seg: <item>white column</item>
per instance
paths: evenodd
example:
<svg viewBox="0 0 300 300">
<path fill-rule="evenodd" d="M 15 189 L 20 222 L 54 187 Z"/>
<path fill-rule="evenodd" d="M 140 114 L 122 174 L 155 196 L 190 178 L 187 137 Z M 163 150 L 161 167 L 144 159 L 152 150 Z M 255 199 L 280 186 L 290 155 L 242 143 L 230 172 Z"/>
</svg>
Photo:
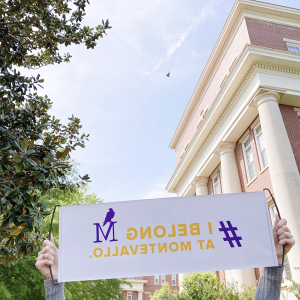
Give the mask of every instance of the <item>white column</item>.
<svg viewBox="0 0 300 300">
<path fill-rule="evenodd" d="M 282 217 L 286 218 L 289 226 L 296 241 L 296 244 L 288 255 L 293 279 L 300 279 L 300 273 L 294 270 L 295 267 L 300 267 L 300 182 L 299 173 L 295 159 L 278 104 L 280 97 L 278 93 L 272 91 L 268 91 L 256 97 L 254 101 L 258 108 L 269 168 L 273 188 L 278 206 Z"/>
<path fill-rule="evenodd" d="M 142 291 L 138 291 L 138 300 L 143 300 L 143 292 Z"/>
<path fill-rule="evenodd" d="M 222 172 L 222 176 L 223 186 L 222 184 L 223 193 L 242 193 L 241 187 L 235 155 L 234 149 L 236 144 L 229 142 L 222 142 L 218 147 L 217 151 L 220 155 L 221 164 Z M 256 280 L 255 271 L 252 267 L 251 269 L 225 270 L 225 277 L 227 281 L 232 281 L 232 279 L 240 284 L 245 283 L 243 284 L 256 286 Z"/>
<path fill-rule="evenodd" d="M 200 177 L 196 177 L 193 183 L 193 184 L 196 188 L 196 195 L 208 195 L 208 185 L 207 187 L 208 182 L 208 178 L 206 177 L 198 176 Z"/>
</svg>

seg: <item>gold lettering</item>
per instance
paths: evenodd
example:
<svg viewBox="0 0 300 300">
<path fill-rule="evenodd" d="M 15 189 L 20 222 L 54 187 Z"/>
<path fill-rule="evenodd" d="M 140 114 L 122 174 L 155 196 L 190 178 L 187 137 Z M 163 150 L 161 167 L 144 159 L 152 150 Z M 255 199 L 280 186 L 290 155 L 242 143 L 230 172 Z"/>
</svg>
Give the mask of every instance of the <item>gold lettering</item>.
<svg viewBox="0 0 300 300">
<path fill-rule="evenodd" d="M 193 235 L 200 235 L 200 227 L 199 223 L 191 223 L 190 226 L 190 234 Z"/>
<path fill-rule="evenodd" d="M 163 243 L 162 246 L 159 242 L 158 245 L 158 249 L 160 254 L 164 249 L 165 251 L 166 253 L 167 251 L 167 243 Z"/>
<path fill-rule="evenodd" d="M 93 252 L 94 256 L 98 258 L 102 256 L 103 254 L 103 250 L 100 248 L 95 248 Z M 100 251 L 100 254 L 97 254 L 97 251 Z"/>
<path fill-rule="evenodd" d="M 206 240 L 197 240 L 197 241 L 200 245 L 200 249 L 203 250 L 203 242 Z"/>
<path fill-rule="evenodd" d="M 169 236 L 167 237 L 176 237 L 176 230 L 175 225 L 172 225 L 172 233 L 167 235 Z"/>
<path fill-rule="evenodd" d="M 214 233 L 212 231 L 212 227 L 211 222 L 208 222 L 209 234 L 210 234 Z"/>
<path fill-rule="evenodd" d="M 156 246 L 156 244 L 149 244 L 149 245 L 151 248 L 151 252 L 154 253 L 154 246 Z"/>
<path fill-rule="evenodd" d="M 141 244 L 140 246 L 141 254 L 147 254 L 147 244 Z"/>
<path fill-rule="evenodd" d="M 143 227 L 140 227 L 140 231 L 141 239 L 144 239 L 148 233 L 148 238 L 151 239 L 151 228 L 149 225 L 145 230 L 145 232 Z"/>
<path fill-rule="evenodd" d="M 115 248 L 115 252 L 117 252 L 111 255 L 113 256 L 118 256 L 118 246 L 116 246 Z"/>
<path fill-rule="evenodd" d="M 215 249 L 215 247 L 211 239 L 210 238 L 207 242 L 206 250 L 207 249 L 211 248 Z"/>
<path fill-rule="evenodd" d="M 182 251 L 189 251 L 187 250 L 191 251 L 191 241 L 187 241 L 186 244 L 182 241 L 180 242 L 181 250 Z"/>
<path fill-rule="evenodd" d="M 138 245 L 135 246 L 135 248 L 134 250 L 131 244 L 130 247 L 130 248 L 133 255 L 136 255 L 138 250 Z"/>
<path fill-rule="evenodd" d="M 154 229 L 154 235 L 158 238 L 163 238 L 166 234 L 166 230 L 164 226 L 158 225 L 160 226 L 156 226 Z M 158 230 L 161 229 L 162 231 L 162 233 L 160 234 L 158 234 Z"/>
<path fill-rule="evenodd" d="M 110 257 L 110 247 L 108 247 L 107 250 L 107 254 L 104 255 L 104 257 Z"/>
<path fill-rule="evenodd" d="M 178 224 L 178 228 L 179 236 L 187 236 L 187 228 L 186 224 Z"/>
<path fill-rule="evenodd" d="M 126 246 L 123 246 L 121 250 L 120 256 L 125 255 L 123 254 L 129 255 L 129 254 L 128 250 Z"/>
<path fill-rule="evenodd" d="M 128 227 L 126 236 L 128 240 L 133 240 L 137 238 L 138 234 L 137 230 L 134 228 L 129 228 Z M 130 232 L 132 231 L 133 233 Z"/>
<path fill-rule="evenodd" d="M 173 242 L 169 244 L 169 249 L 173 252 L 174 252 L 178 251 L 179 247 L 179 245 L 175 242 Z M 175 247 L 175 249 L 173 248 L 172 247 L 173 244 Z"/>
</svg>

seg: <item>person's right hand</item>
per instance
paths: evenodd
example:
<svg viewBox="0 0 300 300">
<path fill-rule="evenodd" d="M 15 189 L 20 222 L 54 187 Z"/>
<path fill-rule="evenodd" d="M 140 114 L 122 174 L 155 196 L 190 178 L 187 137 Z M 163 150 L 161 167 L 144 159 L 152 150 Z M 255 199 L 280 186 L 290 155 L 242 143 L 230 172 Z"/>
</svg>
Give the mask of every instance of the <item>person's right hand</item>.
<svg viewBox="0 0 300 300">
<path fill-rule="evenodd" d="M 51 279 L 51 276 L 49 266 L 53 267 L 52 268 L 53 279 L 58 279 L 58 262 L 59 252 L 57 248 L 54 243 L 53 237 L 51 235 L 51 240 L 45 240 L 43 244 L 43 248 L 38 254 L 37 260 L 35 265 L 38 270 L 45 276 L 47 280 Z"/>
</svg>

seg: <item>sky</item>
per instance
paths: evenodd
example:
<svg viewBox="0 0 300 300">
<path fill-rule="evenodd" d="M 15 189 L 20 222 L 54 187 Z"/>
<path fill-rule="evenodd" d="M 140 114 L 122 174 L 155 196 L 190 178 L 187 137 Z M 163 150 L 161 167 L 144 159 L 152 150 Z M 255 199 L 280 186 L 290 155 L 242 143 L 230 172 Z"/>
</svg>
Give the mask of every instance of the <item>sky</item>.
<svg viewBox="0 0 300 300">
<path fill-rule="evenodd" d="M 72 55 L 71 63 L 45 67 L 37 71 L 45 81 L 38 94 L 47 94 L 53 102 L 53 107 L 50 113 L 65 123 L 72 114 L 80 119 L 83 126 L 82 132 L 91 134 L 86 147 L 72 152 L 72 156 L 80 165 L 79 170 L 82 175 L 89 174 L 92 181 L 89 185 L 89 193 L 94 193 L 106 202 L 142 199 L 160 198 L 177 195 L 167 193 L 165 187 L 176 167 L 174 150 L 168 148 L 169 143 L 229 13 L 235 0 L 153 0 L 149 1 L 131 0 L 116 0 L 110 1 L 90 0 L 84 23 L 91 27 L 99 25 L 102 19 L 109 19 L 112 28 L 93 50 L 88 50 L 82 45 L 76 45 L 66 48 L 62 47 L 61 51 Z M 274 0 L 265 2 L 300 8 L 300 0 Z M 166 77 L 167 72 L 171 73 L 170 78 Z"/>
</svg>

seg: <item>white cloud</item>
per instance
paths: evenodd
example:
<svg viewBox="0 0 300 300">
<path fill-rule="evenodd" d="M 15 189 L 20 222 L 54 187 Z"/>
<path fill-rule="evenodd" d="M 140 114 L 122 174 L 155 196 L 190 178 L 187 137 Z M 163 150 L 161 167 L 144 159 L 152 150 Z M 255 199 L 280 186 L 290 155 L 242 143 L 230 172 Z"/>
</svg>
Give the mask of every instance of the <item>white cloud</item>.
<svg viewBox="0 0 300 300">
<path fill-rule="evenodd" d="M 179 49 L 182 44 L 186 39 L 192 30 L 196 29 L 197 25 L 206 20 L 206 18 L 214 13 L 212 2 L 210 2 L 210 3 L 204 6 L 201 10 L 198 16 L 192 20 L 192 24 L 186 28 L 186 29 L 181 32 L 175 32 L 175 33 L 171 35 L 166 37 L 165 39 L 167 42 L 168 46 L 166 52 L 165 58 L 160 60 L 152 69 L 151 71 L 146 71 L 143 75 L 148 75 L 153 73 L 157 71 L 160 67 L 162 63 L 170 59 L 176 50 Z"/>
<path fill-rule="evenodd" d="M 165 189 L 166 184 L 154 184 L 152 185 L 147 187 L 147 191 L 145 196 L 142 198 L 147 199 L 163 198 L 172 197 L 176 197 L 177 195 L 173 193 L 168 193 Z"/>
</svg>

